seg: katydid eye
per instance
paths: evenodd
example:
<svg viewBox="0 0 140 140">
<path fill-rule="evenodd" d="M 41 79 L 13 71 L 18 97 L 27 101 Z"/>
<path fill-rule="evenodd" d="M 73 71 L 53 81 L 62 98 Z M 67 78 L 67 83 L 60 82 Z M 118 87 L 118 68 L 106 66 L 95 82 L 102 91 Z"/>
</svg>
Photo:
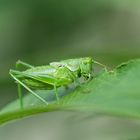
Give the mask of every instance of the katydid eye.
<svg viewBox="0 0 140 140">
<path fill-rule="evenodd" d="M 63 67 L 63 65 L 61 64 L 59 64 L 58 67 Z"/>
</svg>

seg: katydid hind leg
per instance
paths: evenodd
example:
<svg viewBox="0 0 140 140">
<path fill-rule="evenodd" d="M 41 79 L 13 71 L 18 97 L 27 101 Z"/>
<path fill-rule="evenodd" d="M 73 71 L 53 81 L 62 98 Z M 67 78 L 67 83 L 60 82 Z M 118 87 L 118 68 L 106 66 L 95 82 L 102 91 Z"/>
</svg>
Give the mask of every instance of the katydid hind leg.
<svg viewBox="0 0 140 140">
<path fill-rule="evenodd" d="M 24 106 L 23 105 L 23 100 L 22 95 L 21 86 L 18 82 L 17 84 L 18 88 L 18 95 L 20 103 L 20 107 L 22 110 Z"/>
<path fill-rule="evenodd" d="M 17 81 L 17 83 L 21 85 L 32 94 L 40 100 L 47 105 L 48 105 L 48 102 L 36 93 L 33 91 L 21 81 L 15 77 L 11 72 L 10 74 L 13 78 L 13 79 Z"/>
<path fill-rule="evenodd" d="M 17 67 L 17 70 L 20 65 L 25 67 L 27 68 L 31 68 L 35 67 L 27 63 L 20 60 L 19 59 L 16 63 L 16 69 Z"/>
</svg>

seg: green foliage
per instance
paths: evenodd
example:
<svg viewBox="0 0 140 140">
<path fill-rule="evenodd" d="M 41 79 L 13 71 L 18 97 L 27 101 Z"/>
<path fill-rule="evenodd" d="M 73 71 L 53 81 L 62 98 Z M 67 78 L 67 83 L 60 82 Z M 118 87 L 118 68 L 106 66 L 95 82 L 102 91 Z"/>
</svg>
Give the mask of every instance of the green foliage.
<svg viewBox="0 0 140 140">
<path fill-rule="evenodd" d="M 55 103 L 55 98 L 53 94 L 52 95 L 53 91 L 44 91 L 42 92 L 38 91 L 39 96 L 40 95 L 50 102 L 50 105 L 46 106 L 39 101 L 30 94 L 26 95 L 24 98 L 24 110 L 20 110 L 19 105 L 19 101 L 14 101 L 2 109 L 0 113 L 0 124 L 6 123 L 7 122 L 11 120 L 14 120 L 43 112 L 47 112 L 61 110 L 86 111 L 90 111 L 109 115 L 113 115 L 132 118 L 140 118 L 140 82 L 140 59 L 135 59 L 137 60 L 130 60 L 129 62 L 125 63 L 122 64 L 112 71 L 106 72 L 104 71 L 97 75 L 89 82 L 75 89 L 76 90 L 70 89 L 66 90 L 62 88 L 59 89 L 60 96 L 64 96 L 61 99 L 59 104 Z"/>
</svg>

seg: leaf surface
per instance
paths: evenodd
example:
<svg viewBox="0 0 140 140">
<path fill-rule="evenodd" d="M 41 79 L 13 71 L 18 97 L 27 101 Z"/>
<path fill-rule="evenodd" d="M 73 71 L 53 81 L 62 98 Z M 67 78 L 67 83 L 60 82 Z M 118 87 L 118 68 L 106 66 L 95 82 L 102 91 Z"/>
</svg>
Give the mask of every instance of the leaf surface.
<svg viewBox="0 0 140 140">
<path fill-rule="evenodd" d="M 0 124 L 6 123 L 7 122 L 11 120 L 14 120 L 43 112 L 48 112 L 61 110 L 82 111 L 90 111 L 103 114 L 121 116 L 123 117 L 140 118 L 140 59 L 134 59 L 136 60 L 131 60 L 128 62 L 122 64 L 112 71 L 106 72 L 105 71 L 95 76 L 92 80 L 87 83 L 82 85 L 79 87 L 75 89 L 69 89 L 67 90 L 63 88 L 60 88 L 59 91 L 61 97 L 60 104 L 56 103 L 55 98 L 53 91 L 38 91 L 37 93 L 51 103 L 47 106 L 44 106 L 41 102 L 30 94 L 26 95 L 24 98 L 24 110 L 20 110 L 19 105 L 19 100 L 14 101 L 2 109 L 1 108 L 0 115 Z"/>
</svg>

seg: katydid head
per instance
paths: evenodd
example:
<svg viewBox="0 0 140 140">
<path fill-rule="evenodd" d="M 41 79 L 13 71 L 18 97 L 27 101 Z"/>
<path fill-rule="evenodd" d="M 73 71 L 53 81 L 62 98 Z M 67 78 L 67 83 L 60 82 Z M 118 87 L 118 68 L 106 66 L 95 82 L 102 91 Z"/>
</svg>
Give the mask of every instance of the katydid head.
<svg viewBox="0 0 140 140">
<path fill-rule="evenodd" d="M 93 59 L 89 57 L 85 58 L 84 57 L 81 61 L 80 66 L 81 75 L 86 79 L 87 79 L 91 78 L 93 63 Z"/>
</svg>

